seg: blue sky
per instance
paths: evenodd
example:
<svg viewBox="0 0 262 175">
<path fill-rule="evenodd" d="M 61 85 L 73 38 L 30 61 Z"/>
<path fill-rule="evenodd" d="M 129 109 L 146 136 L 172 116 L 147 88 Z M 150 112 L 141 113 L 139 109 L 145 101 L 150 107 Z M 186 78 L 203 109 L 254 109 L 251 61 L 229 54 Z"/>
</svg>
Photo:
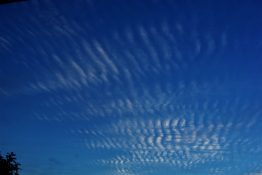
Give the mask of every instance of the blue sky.
<svg viewBox="0 0 262 175">
<path fill-rule="evenodd" d="M 33 0 L 25 2 L 0 5 L 0 149 L 2 153 L 14 151 L 22 165 L 21 175 L 77 175 L 158 175 L 162 174 L 197 175 L 262 175 L 262 139 L 260 135 L 262 127 L 262 77 L 262 31 L 262 15 L 261 11 L 262 5 L 261 1 L 221 1 L 135 0 L 131 1 L 111 0 L 105 1 L 84 0 L 60 2 L 48 0 L 44 1 Z"/>
</svg>

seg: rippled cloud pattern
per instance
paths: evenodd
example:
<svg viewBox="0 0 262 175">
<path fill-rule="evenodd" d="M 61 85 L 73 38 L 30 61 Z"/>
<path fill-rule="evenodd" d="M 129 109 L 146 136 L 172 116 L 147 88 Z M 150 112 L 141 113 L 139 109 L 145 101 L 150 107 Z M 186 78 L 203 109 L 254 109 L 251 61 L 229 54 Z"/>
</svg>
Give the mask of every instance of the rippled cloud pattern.
<svg viewBox="0 0 262 175">
<path fill-rule="evenodd" d="M 262 35 L 261 31 L 262 23 L 261 3 L 257 1 L 191 1 L 169 0 L 129 1 L 111 0 L 105 1 L 85 0 L 61 2 L 48 0 L 43 1 L 36 0 L 2 5 L 0 9 L 0 151 L 15 151 L 23 167 L 22 174 L 79 175 L 93 174 L 98 175 L 158 175 L 162 174 L 227 175 L 262 175 L 262 77 Z"/>
</svg>

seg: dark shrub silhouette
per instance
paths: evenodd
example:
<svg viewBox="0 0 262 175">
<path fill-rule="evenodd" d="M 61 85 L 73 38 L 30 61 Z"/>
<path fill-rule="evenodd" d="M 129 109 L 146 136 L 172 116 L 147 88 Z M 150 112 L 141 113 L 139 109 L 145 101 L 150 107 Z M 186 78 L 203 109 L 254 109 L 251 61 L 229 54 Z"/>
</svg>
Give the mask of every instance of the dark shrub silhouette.
<svg viewBox="0 0 262 175">
<path fill-rule="evenodd" d="M 16 160 L 16 156 L 12 151 L 11 153 L 7 153 L 6 156 L 2 156 L 0 153 L 0 175 L 19 175 L 20 165 Z"/>
<path fill-rule="evenodd" d="M 26 0 L 0 0 L 0 6 L 2 4 L 15 3 L 19 2 L 28 1 Z"/>
</svg>

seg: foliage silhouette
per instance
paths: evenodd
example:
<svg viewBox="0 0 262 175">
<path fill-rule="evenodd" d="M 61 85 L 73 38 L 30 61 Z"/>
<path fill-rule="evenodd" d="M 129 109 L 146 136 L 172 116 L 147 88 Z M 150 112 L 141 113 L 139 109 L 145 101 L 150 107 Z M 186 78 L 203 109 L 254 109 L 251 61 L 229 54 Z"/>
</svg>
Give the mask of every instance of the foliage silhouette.
<svg viewBox="0 0 262 175">
<path fill-rule="evenodd" d="M 15 153 L 11 152 L 12 153 L 7 153 L 6 156 L 2 156 L 0 153 L 0 175 L 19 175 L 20 165 L 16 160 L 16 156 Z"/>
<path fill-rule="evenodd" d="M 19 2 L 28 1 L 26 0 L 0 0 L 0 5 L 3 4 L 15 3 Z"/>
</svg>

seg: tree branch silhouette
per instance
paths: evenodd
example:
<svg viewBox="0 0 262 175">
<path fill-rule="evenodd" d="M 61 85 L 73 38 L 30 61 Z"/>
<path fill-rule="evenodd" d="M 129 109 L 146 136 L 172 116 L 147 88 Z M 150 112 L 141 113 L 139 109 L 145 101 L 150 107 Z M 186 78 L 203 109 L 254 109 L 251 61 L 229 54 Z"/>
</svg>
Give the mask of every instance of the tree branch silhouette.
<svg viewBox="0 0 262 175">
<path fill-rule="evenodd" d="M 21 164 L 16 161 L 16 157 L 15 153 L 11 152 L 12 153 L 8 153 L 4 156 L 3 157 L 0 153 L 0 175 L 19 175 L 20 165 Z"/>
</svg>

